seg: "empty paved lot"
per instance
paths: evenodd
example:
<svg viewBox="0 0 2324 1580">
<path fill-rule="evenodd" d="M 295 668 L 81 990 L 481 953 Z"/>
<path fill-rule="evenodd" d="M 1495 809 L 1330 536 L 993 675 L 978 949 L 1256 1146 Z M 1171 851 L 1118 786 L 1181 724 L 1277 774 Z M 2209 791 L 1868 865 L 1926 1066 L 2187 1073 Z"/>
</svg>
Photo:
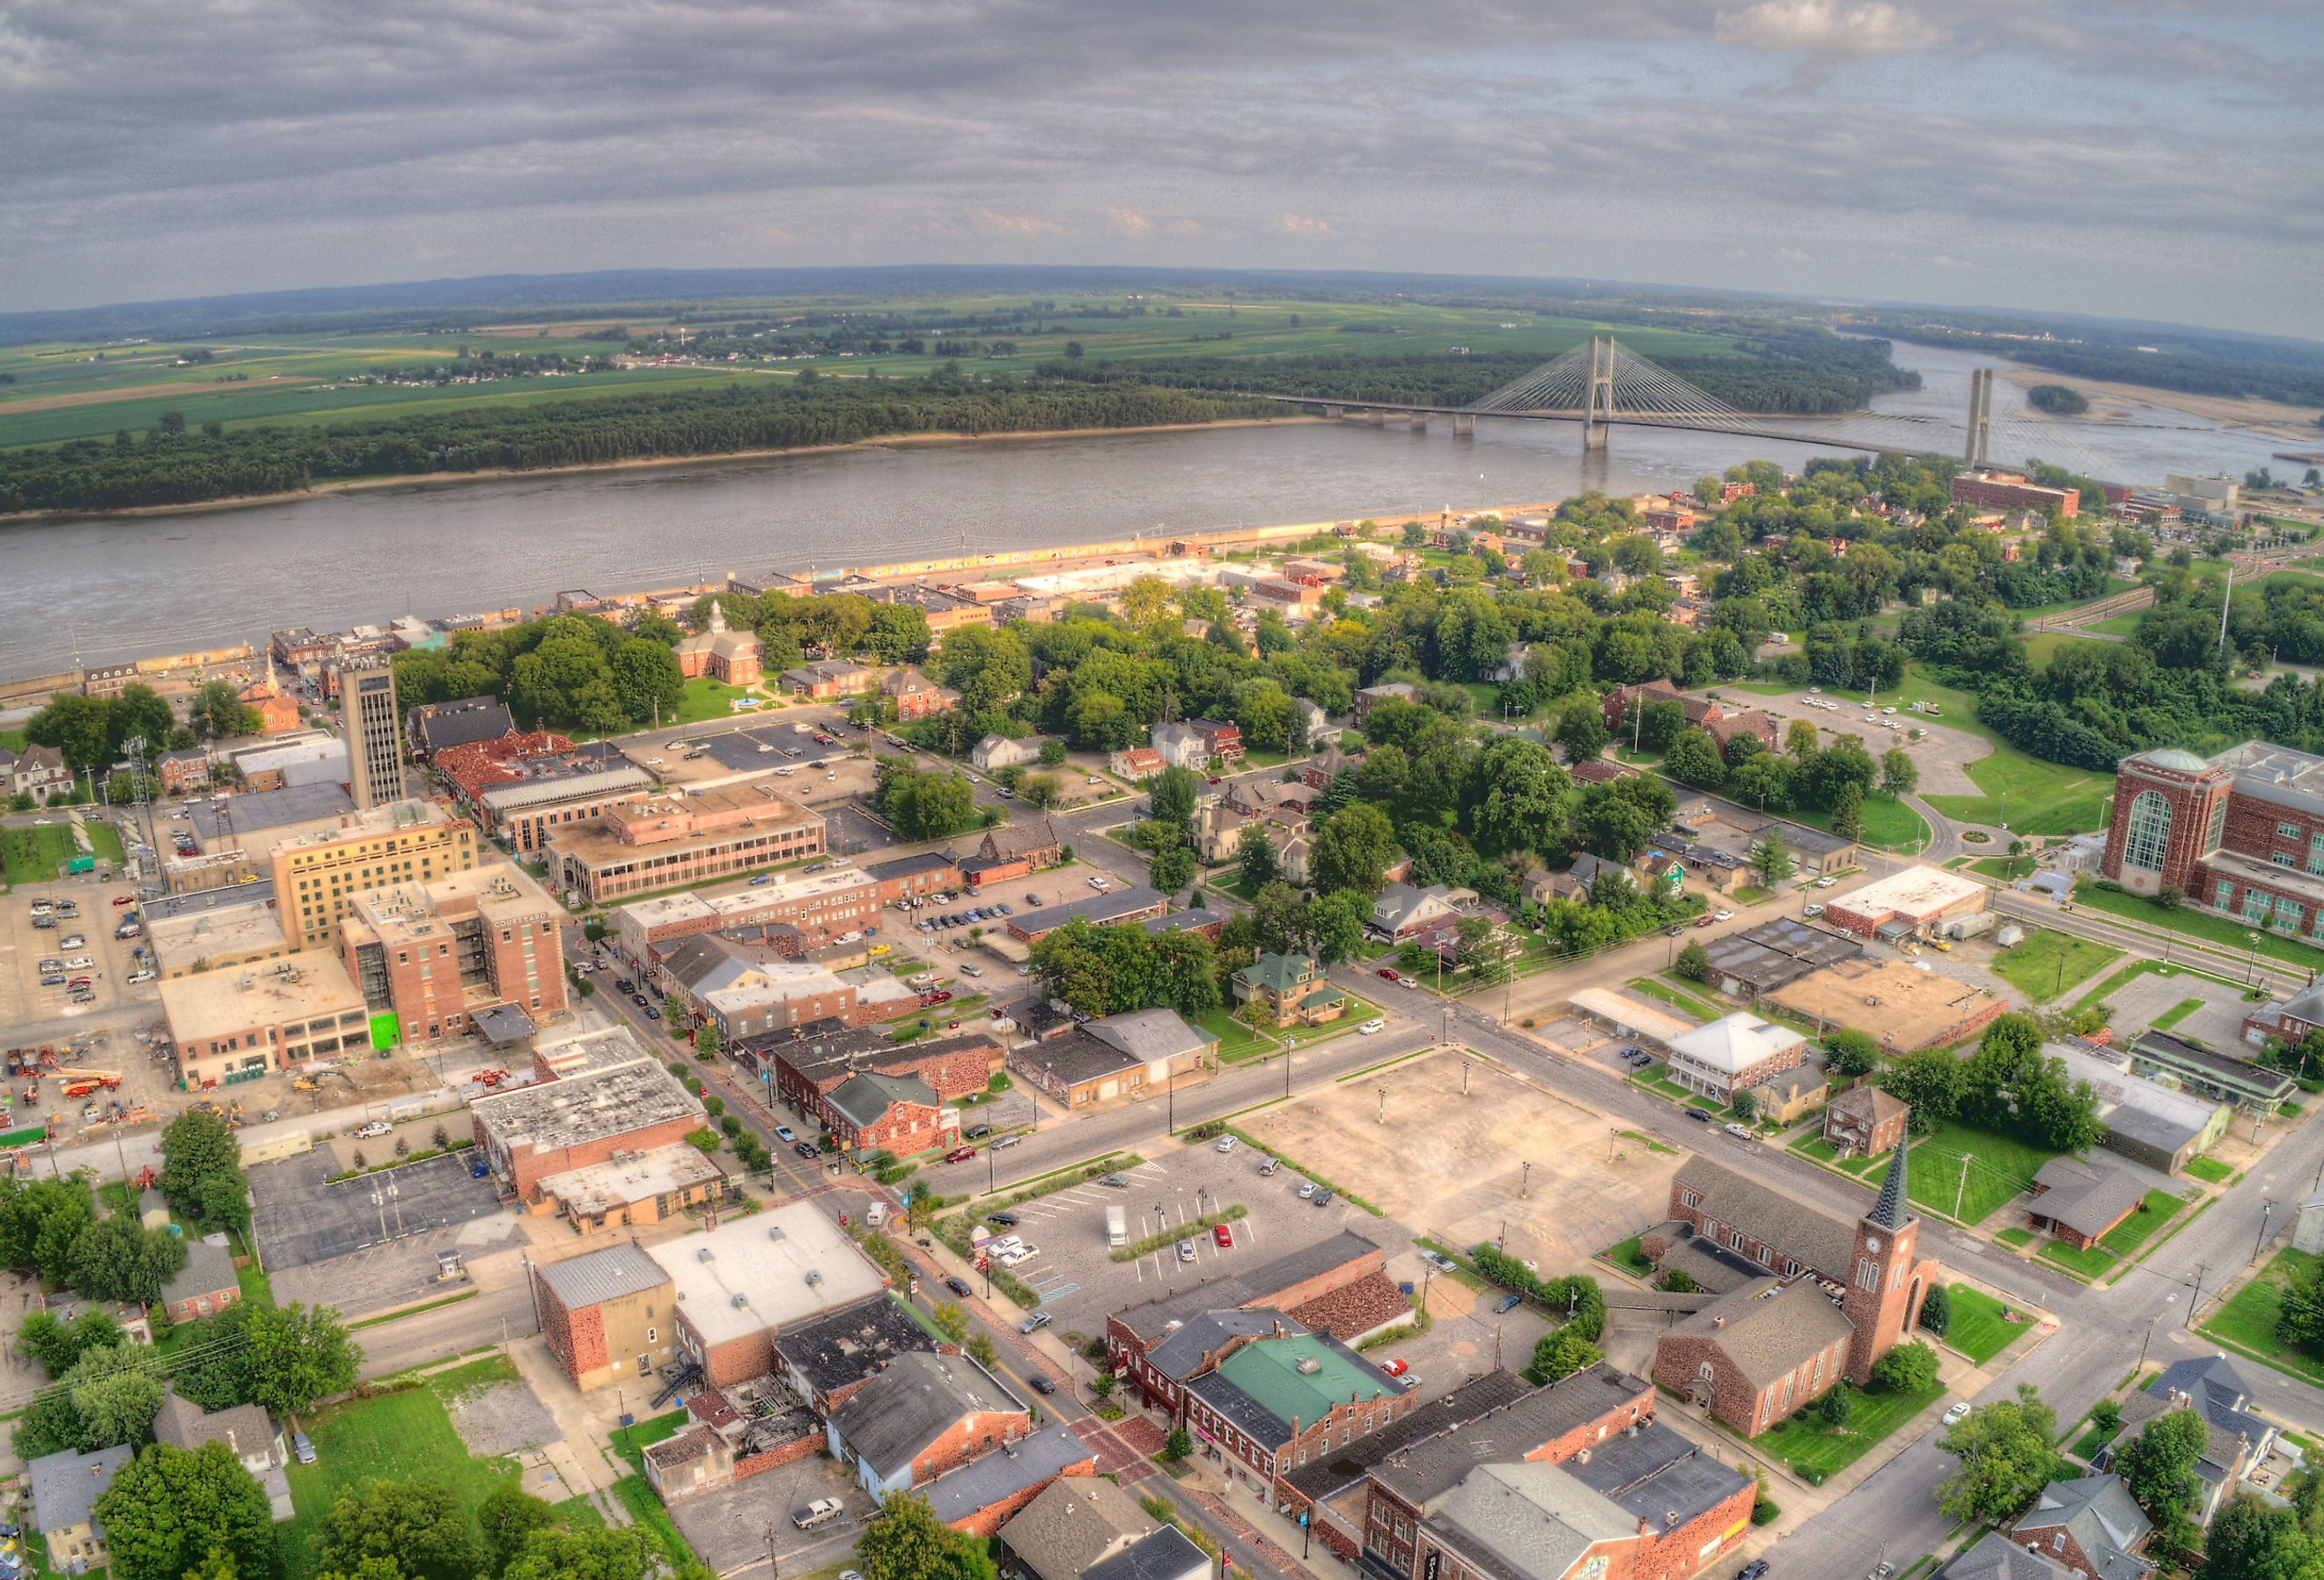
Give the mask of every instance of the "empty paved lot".
<svg viewBox="0 0 2324 1580">
<path fill-rule="evenodd" d="M 464 1224 L 503 1211 L 491 1179 L 471 1179 L 464 1158 L 440 1157 L 377 1174 L 328 1183 L 337 1161 L 329 1149 L 318 1149 L 303 1157 L 252 1169 L 255 1224 L 271 1269 L 287 1269 L 329 1260 L 386 1242 Z"/>
</svg>

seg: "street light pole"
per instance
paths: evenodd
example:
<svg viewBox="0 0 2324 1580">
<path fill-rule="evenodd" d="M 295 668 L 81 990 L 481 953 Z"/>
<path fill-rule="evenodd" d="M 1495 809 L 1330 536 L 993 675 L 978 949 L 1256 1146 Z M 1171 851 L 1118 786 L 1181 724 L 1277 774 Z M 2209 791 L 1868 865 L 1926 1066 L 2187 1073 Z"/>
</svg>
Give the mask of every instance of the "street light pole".
<svg viewBox="0 0 2324 1580">
<path fill-rule="evenodd" d="M 1386 1121 L 1385 1104 L 1387 1091 L 1385 1086 L 1381 1085 L 1376 1088 L 1379 1101 L 1379 1123 L 1384 1125 Z"/>
<path fill-rule="evenodd" d="M 2273 1198 L 2266 1198 L 2264 1202 L 2262 1219 L 2258 1236 L 2249 1262 L 2255 1263 L 2267 1240 L 2268 1225 L 2273 1207 Z"/>
</svg>

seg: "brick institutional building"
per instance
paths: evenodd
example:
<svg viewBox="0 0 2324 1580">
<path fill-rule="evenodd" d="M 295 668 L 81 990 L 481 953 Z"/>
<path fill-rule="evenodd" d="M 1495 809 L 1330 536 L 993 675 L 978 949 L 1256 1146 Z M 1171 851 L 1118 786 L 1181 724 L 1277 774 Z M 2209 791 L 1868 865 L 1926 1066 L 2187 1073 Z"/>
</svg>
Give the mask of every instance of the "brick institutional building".
<svg viewBox="0 0 2324 1580">
<path fill-rule="evenodd" d="M 2208 760 L 2175 748 L 2141 753 L 2122 761 L 2101 872 L 2132 892 L 2152 896 L 2166 887 L 2177 890 L 2187 902 L 2229 916 L 2239 923 L 2313 939 L 2324 938 L 2324 758 L 2255 741 Z"/>
<path fill-rule="evenodd" d="M 1641 1252 L 1660 1267 L 1680 1269 L 1717 1299 L 1672 1326 L 1657 1342 L 1654 1367 L 1655 1383 L 1692 1400 L 1703 1401 L 1721 1422 L 1748 1437 L 1764 1431 L 1844 1378 L 1860 1387 L 1868 1384 L 1874 1363 L 1911 1332 L 1925 1292 L 1941 1271 L 1934 1261 L 1916 1261 L 1917 1218 L 1907 1205 L 1907 1146 L 1897 1146 L 1872 1210 L 1856 1224 L 1701 1157 L 1692 1158 L 1673 1180 L 1669 1221 L 1642 1237 Z"/>
<path fill-rule="evenodd" d="M 746 687 L 757 684 L 761 677 L 760 639 L 752 633 L 730 631 L 718 601 L 713 599 L 706 629 L 682 639 L 673 648 L 682 675 L 687 678 L 708 678 L 732 686 Z"/>
</svg>

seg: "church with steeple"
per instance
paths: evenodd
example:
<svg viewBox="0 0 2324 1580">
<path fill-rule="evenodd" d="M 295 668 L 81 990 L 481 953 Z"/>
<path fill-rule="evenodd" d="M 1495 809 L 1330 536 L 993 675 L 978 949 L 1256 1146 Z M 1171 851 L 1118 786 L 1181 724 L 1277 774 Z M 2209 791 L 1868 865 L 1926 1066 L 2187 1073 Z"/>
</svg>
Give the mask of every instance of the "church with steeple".
<svg viewBox="0 0 2324 1580">
<path fill-rule="evenodd" d="M 1898 1145 L 1891 1158 L 1876 1202 L 1859 1219 L 1811 1202 L 1701 1155 L 1690 1159 L 1673 1178 L 1668 1220 L 1641 1238 L 1640 1252 L 1661 1273 L 1683 1272 L 1698 1296 L 1676 1298 L 1692 1307 L 1657 1342 L 1653 1372 L 1656 1383 L 1702 1406 L 1728 1427 L 1748 1437 L 1773 1427 L 1842 1380 L 1865 1387 L 1878 1359 L 1912 1335 L 1925 1294 L 1942 1274 L 1937 1263 L 1917 1258 L 1917 1217 L 1909 1207 L 1908 1145 Z"/>
<path fill-rule="evenodd" d="M 746 687 L 757 684 L 761 679 L 761 642 L 754 633 L 730 630 L 718 600 L 713 597 L 705 630 L 678 641 L 673 649 L 682 675 L 688 679 L 705 677 L 730 685 Z"/>
</svg>

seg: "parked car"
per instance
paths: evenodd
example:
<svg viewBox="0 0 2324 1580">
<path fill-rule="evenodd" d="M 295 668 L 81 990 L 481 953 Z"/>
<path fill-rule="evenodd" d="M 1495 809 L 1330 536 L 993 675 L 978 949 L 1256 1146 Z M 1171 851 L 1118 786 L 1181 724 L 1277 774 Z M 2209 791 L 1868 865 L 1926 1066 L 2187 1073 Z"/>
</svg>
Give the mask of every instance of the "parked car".
<svg viewBox="0 0 2324 1580">
<path fill-rule="evenodd" d="M 1697 1122 L 1709 1123 L 1712 1120 L 1713 1116 L 1710 1112 L 1700 1107 L 1691 1107 L 1685 1111 L 1687 1117 Z"/>
<path fill-rule="evenodd" d="M 1836 877 L 1828 875 L 1819 878 L 1812 886 L 1819 889 L 1827 889 L 1834 885 L 1837 881 Z"/>
<path fill-rule="evenodd" d="M 1811 903 L 1803 908 L 1803 916 L 1809 919 L 1818 918 L 1823 916 L 1826 909 L 1822 903 Z"/>
<path fill-rule="evenodd" d="M 977 1155 L 977 1150 L 973 1146 L 963 1145 L 945 1153 L 944 1161 L 951 1163 L 971 1160 Z"/>
<path fill-rule="evenodd" d="M 1957 1424 L 1970 1413 L 1971 1406 L 1967 1400 L 1954 1402 L 1941 1417 L 1941 1424 L 1947 1428 Z"/>
<path fill-rule="evenodd" d="M 1383 1019 L 1374 1018 L 1360 1024 L 1357 1029 L 1360 1035 L 1371 1035 L 1385 1031 L 1385 1022 Z"/>
<path fill-rule="evenodd" d="M 816 1149 L 814 1144 L 803 1141 L 793 1144 L 793 1151 L 802 1159 L 811 1160 L 816 1156 Z"/>
<path fill-rule="evenodd" d="M 1748 1141 L 1756 1139 L 1754 1132 L 1748 1126 L 1738 1123 L 1729 1123 L 1722 1126 L 1727 1134 Z"/>
<path fill-rule="evenodd" d="M 792 1518 L 795 1528 L 802 1530 L 812 1529 L 837 1520 L 844 1511 L 840 1501 L 833 1498 L 821 1498 L 814 1501 L 806 1507 L 794 1511 Z"/>
<path fill-rule="evenodd" d="M 943 1281 L 945 1288 L 957 1297 L 965 1298 L 972 1295 L 972 1288 L 966 1280 L 957 1276 L 946 1276 Z"/>
<path fill-rule="evenodd" d="M 1021 1220 L 1016 1213 L 1004 1211 L 998 1211 L 987 1215 L 987 1221 L 1001 1227 L 1013 1227 L 1019 1224 Z"/>
<path fill-rule="evenodd" d="M 1395 969 L 1386 967 L 1378 969 L 1377 975 L 1382 979 L 1391 982 L 1399 981 L 1399 975 Z"/>
<path fill-rule="evenodd" d="M 304 1430 L 294 1430 L 291 1436 L 291 1444 L 294 1455 L 301 1465 L 311 1465 L 317 1462 L 317 1455 L 311 1441 Z"/>
<path fill-rule="evenodd" d="M 1722 909 L 1714 913 L 1713 920 L 1722 922 L 1732 919 L 1735 913 L 1731 910 Z"/>
<path fill-rule="evenodd" d="M 1177 1260 L 1182 1262 L 1194 1262 L 1196 1259 L 1196 1252 L 1193 1241 L 1182 1241 L 1177 1243 L 1176 1250 Z"/>
<path fill-rule="evenodd" d="M 1694 925 L 1698 929 L 1707 928 L 1714 924 L 1716 918 L 1711 913 L 1706 913 L 1700 917 Z"/>
<path fill-rule="evenodd" d="M 1315 1194 L 1317 1187 L 1313 1180 L 1303 1179 L 1297 1189 L 1297 1196 L 1303 1199 L 1310 1198 Z"/>
<path fill-rule="evenodd" d="M 1753 1559 L 1736 1573 L 1735 1580 L 1763 1580 L 1770 1566 L 1765 1559 Z"/>
<path fill-rule="evenodd" d="M 1029 1335 L 1051 1324 L 1052 1318 L 1049 1315 L 1037 1311 L 1028 1316 L 1019 1326 L 1020 1334 Z"/>
<path fill-rule="evenodd" d="M 1239 1138 L 1230 1133 L 1220 1137 L 1215 1149 L 1220 1153 L 1231 1153 L 1239 1144 Z"/>
<path fill-rule="evenodd" d="M 1663 930 L 1665 936 L 1674 938 L 1681 936 L 1685 929 L 1683 923 L 1668 926 Z"/>
<path fill-rule="evenodd" d="M 991 1134 L 991 1126 L 987 1123 L 980 1123 L 970 1126 L 964 1133 L 964 1139 L 970 1141 L 981 1140 Z"/>
<path fill-rule="evenodd" d="M 1524 1297 L 1520 1294 L 1513 1291 L 1504 1295 L 1497 1304 L 1496 1310 L 1498 1314 L 1506 1314 L 1522 1305 Z"/>
<path fill-rule="evenodd" d="M 650 1005 L 646 1009 L 645 1013 L 650 1020 L 659 1021 L 663 1018 L 661 1012 L 659 1008 Z"/>
<path fill-rule="evenodd" d="M 352 1132 L 355 1138 L 360 1140 L 373 1139 L 389 1134 L 392 1128 L 386 1122 L 374 1120 L 359 1126 Z"/>
<path fill-rule="evenodd" d="M 1214 1244 L 1221 1248 L 1231 1249 L 1234 1244 L 1231 1224 L 1222 1223 L 1213 1226 L 1213 1234 Z"/>
<path fill-rule="evenodd" d="M 1334 1198 L 1335 1192 L 1329 1188 L 1319 1188 L 1312 1199 L 1313 1206 L 1319 1208 L 1327 1206 Z"/>
<path fill-rule="evenodd" d="M 1028 1385 L 1038 1393 L 1046 1396 L 1053 1395 L 1056 1391 L 1056 1386 L 1046 1374 L 1036 1372 L 1029 1374 L 1027 1379 Z"/>
<path fill-rule="evenodd" d="M 1451 1272 L 1459 1265 L 1449 1256 L 1433 1250 L 1423 1250 L 1418 1253 L 1425 1262 L 1440 1271 Z"/>
<path fill-rule="evenodd" d="M 774 1131 L 779 1140 L 787 1143 L 795 1141 L 798 1138 L 796 1132 L 787 1125 L 778 1125 Z"/>
<path fill-rule="evenodd" d="M 1401 1377 L 1409 1370 L 1409 1363 L 1403 1358 L 1397 1357 L 1387 1361 L 1381 1363 L 1381 1370 L 1390 1376 Z"/>
</svg>

